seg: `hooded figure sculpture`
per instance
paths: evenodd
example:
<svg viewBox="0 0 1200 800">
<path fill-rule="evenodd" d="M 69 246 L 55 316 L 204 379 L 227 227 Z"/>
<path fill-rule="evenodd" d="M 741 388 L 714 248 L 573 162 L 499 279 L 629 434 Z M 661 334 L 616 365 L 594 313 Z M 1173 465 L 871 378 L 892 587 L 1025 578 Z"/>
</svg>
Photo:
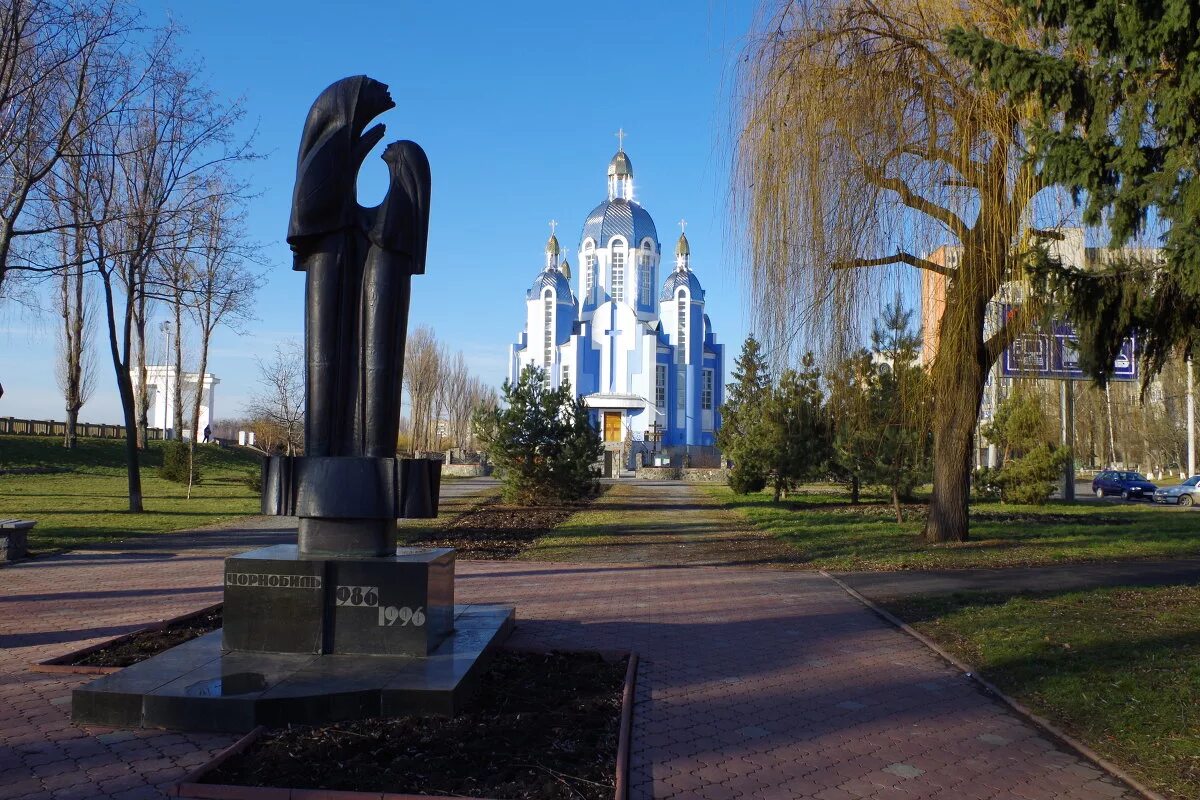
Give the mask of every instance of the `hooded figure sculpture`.
<svg viewBox="0 0 1200 800">
<path fill-rule="evenodd" d="M 370 120 L 395 106 L 386 85 L 363 75 L 337 81 L 320 94 L 309 111 L 301 140 L 287 241 L 294 252 L 294 269 L 306 272 L 306 391 L 305 452 L 311 456 L 395 457 L 411 274 L 424 272 L 431 182 L 428 163 L 422 150 L 412 142 L 390 144 L 383 157 L 391 175 L 387 194 L 380 206 L 366 210 L 357 203 L 356 180 L 365 157 L 385 134 L 381 124 L 363 132 Z"/>
</svg>

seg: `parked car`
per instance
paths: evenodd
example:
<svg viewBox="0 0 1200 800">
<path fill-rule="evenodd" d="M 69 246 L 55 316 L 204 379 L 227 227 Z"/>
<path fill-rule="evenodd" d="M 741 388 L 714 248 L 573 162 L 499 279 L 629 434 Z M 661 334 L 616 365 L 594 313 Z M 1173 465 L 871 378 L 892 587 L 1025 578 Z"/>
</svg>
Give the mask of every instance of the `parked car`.
<svg viewBox="0 0 1200 800">
<path fill-rule="evenodd" d="M 1154 492 L 1153 499 L 1155 503 L 1172 503 L 1187 507 L 1196 504 L 1200 499 L 1200 475 L 1195 475 L 1175 486 L 1159 488 Z"/>
<path fill-rule="evenodd" d="M 1139 473 L 1130 471 L 1106 470 L 1097 474 L 1092 483 L 1093 492 L 1098 497 L 1103 497 L 1109 495 L 1118 495 L 1124 500 L 1137 499 L 1148 499 L 1153 497 L 1157 487 Z"/>
</svg>

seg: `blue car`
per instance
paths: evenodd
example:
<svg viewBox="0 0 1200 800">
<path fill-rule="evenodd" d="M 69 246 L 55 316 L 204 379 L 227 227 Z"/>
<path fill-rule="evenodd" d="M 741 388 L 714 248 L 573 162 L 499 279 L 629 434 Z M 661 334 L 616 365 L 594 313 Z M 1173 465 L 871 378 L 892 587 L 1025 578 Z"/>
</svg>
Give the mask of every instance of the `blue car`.
<svg viewBox="0 0 1200 800">
<path fill-rule="evenodd" d="M 1095 495 L 1100 498 L 1110 495 L 1118 495 L 1124 500 L 1137 499 L 1148 499 L 1153 497 L 1157 487 L 1138 472 L 1111 470 L 1106 470 L 1097 474 L 1092 483 L 1092 488 Z"/>
<path fill-rule="evenodd" d="M 1176 504 L 1187 507 L 1193 506 L 1200 497 L 1200 474 L 1189 478 L 1178 485 L 1160 488 L 1155 491 L 1153 497 L 1154 502 L 1159 503 Z"/>
</svg>

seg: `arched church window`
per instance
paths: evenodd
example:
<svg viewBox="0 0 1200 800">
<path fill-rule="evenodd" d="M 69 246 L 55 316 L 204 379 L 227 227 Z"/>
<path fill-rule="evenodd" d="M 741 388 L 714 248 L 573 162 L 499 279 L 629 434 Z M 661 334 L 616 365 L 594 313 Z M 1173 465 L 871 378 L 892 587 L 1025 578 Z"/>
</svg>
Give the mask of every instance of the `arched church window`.
<svg viewBox="0 0 1200 800">
<path fill-rule="evenodd" d="M 548 288 L 543 294 L 544 318 L 544 352 L 543 356 L 544 384 L 546 388 L 550 388 L 551 378 L 551 371 L 553 360 L 554 334 L 553 330 L 554 316 L 554 300 L 552 291 Z"/>
<path fill-rule="evenodd" d="M 639 302 L 649 305 L 652 301 L 653 278 L 652 257 L 653 250 L 651 244 L 648 240 L 643 243 L 639 257 Z"/>
<path fill-rule="evenodd" d="M 590 239 L 585 243 L 584 264 L 585 298 L 585 303 L 589 303 L 594 302 L 594 292 L 596 280 L 596 257 L 594 251 L 594 244 Z"/>
<path fill-rule="evenodd" d="M 623 302 L 625 298 L 625 282 L 624 278 L 625 268 L 625 252 L 620 242 L 614 242 L 611 247 L 612 255 L 612 275 L 610 287 L 610 294 L 613 302 Z"/>
<path fill-rule="evenodd" d="M 681 363 L 687 363 L 688 303 L 686 293 L 683 289 L 680 289 L 677 296 L 677 360 Z"/>
</svg>

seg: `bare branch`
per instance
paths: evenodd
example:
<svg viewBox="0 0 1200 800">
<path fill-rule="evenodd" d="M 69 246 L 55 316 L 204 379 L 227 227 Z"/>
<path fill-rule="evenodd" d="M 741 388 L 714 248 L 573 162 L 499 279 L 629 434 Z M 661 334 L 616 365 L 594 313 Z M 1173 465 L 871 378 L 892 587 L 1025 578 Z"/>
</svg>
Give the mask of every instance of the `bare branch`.
<svg viewBox="0 0 1200 800">
<path fill-rule="evenodd" d="M 892 255 L 876 258 L 863 258 L 831 263 L 831 269 L 836 270 L 853 269 L 888 265 L 901 263 L 949 277 L 955 275 L 955 270 L 927 259 L 918 257 L 906 252 L 900 251 Z"/>
</svg>

